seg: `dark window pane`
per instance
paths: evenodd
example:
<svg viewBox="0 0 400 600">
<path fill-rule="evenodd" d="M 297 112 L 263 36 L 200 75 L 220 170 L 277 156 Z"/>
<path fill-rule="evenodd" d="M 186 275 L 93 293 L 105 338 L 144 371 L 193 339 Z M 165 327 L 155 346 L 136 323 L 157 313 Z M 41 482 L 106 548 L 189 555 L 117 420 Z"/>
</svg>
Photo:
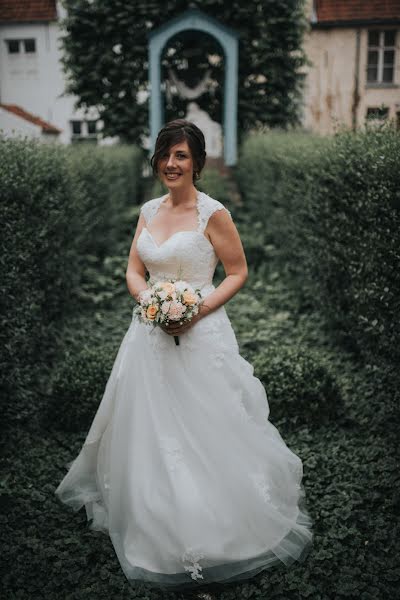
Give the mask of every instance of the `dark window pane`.
<svg viewBox="0 0 400 600">
<path fill-rule="evenodd" d="M 19 40 L 7 40 L 8 47 L 8 51 L 10 54 L 13 53 L 19 53 Z"/>
<path fill-rule="evenodd" d="M 393 66 L 388 66 L 390 67 L 384 67 L 383 70 L 383 82 L 389 83 L 387 82 L 393 82 Z"/>
<path fill-rule="evenodd" d="M 368 45 L 371 46 L 378 46 L 379 44 L 379 34 L 380 32 L 376 30 L 373 30 L 368 32 Z"/>
<path fill-rule="evenodd" d="M 374 66 L 378 64 L 378 51 L 373 50 L 369 50 L 371 51 L 368 51 L 368 66 Z"/>
<path fill-rule="evenodd" d="M 388 50 L 384 51 L 384 56 L 383 63 L 384 61 L 384 66 L 389 66 L 394 64 L 394 51 L 392 50 Z"/>
<path fill-rule="evenodd" d="M 81 133 L 81 121 L 74 120 L 76 121 L 71 121 L 72 131 L 73 134 L 76 135 L 80 135 Z"/>
<path fill-rule="evenodd" d="M 367 70 L 367 82 L 376 82 L 377 80 L 377 73 L 378 75 L 377 67 L 369 67 Z"/>
<path fill-rule="evenodd" d="M 367 118 L 372 119 L 384 119 L 388 117 L 388 108 L 386 107 L 372 107 L 367 109 Z"/>
<path fill-rule="evenodd" d="M 88 121 L 87 124 L 88 130 L 88 134 L 96 134 L 96 121 L 94 120 L 90 121 Z"/>
<path fill-rule="evenodd" d="M 28 53 L 34 53 L 36 50 L 36 46 L 35 39 L 25 39 L 24 42 L 25 52 Z"/>
<path fill-rule="evenodd" d="M 387 46 L 394 46 L 395 44 L 395 37 L 396 31 L 394 30 L 388 30 L 384 32 L 384 45 Z"/>
</svg>

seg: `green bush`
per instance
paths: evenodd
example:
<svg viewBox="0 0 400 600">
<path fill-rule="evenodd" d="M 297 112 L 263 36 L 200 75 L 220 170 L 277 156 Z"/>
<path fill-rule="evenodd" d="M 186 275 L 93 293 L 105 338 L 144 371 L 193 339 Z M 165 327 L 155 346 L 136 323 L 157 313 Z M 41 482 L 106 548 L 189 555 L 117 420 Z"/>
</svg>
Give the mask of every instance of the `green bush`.
<svg viewBox="0 0 400 600">
<path fill-rule="evenodd" d="M 239 181 L 246 206 L 251 215 L 244 218 L 254 225 L 255 237 L 244 238 L 245 247 L 257 270 L 270 261 L 296 290 L 304 305 L 310 305 L 324 313 L 330 321 L 332 330 L 340 333 L 339 339 L 371 364 L 384 370 L 394 390 L 399 386 L 395 366 L 399 364 L 400 351 L 398 343 L 400 328 L 398 316 L 400 289 L 400 262 L 398 250 L 400 239 L 400 135 L 390 128 L 359 133 L 343 132 L 328 140 L 302 134 L 267 133 L 248 137 L 242 149 L 238 170 Z"/>
<path fill-rule="evenodd" d="M 247 137 L 241 149 L 238 167 L 238 181 L 244 201 L 243 217 L 239 214 L 239 219 L 243 218 L 249 224 L 250 236 L 245 239 L 245 249 L 249 256 L 249 262 L 257 269 L 273 256 L 275 265 L 279 264 L 282 273 L 287 272 L 291 277 L 303 279 L 304 235 L 298 224 L 299 218 L 299 211 L 305 202 L 309 184 L 313 178 L 318 157 L 325 155 L 331 144 L 331 139 L 298 132 L 287 133 L 272 131 L 266 133 L 256 133 Z M 254 239 L 251 234 L 253 229 L 255 233 Z"/>
<path fill-rule="evenodd" d="M 120 241 L 122 227 L 125 220 L 125 214 L 129 207 L 140 204 L 142 188 L 141 179 L 141 169 L 143 158 L 143 153 L 139 148 L 120 145 L 108 147 L 71 146 L 66 148 L 66 156 L 77 187 L 85 198 L 85 206 L 81 216 L 81 225 L 76 242 L 82 257 L 89 254 L 100 260 L 113 253 Z"/>
<path fill-rule="evenodd" d="M 281 343 L 271 345 L 258 354 L 254 361 L 255 373 L 265 385 L 270 406 L 271 414 L 274 418 L 283 419 L 290 425 L 306 424 L 310 427 L 328 423 L 336 419 L 343 410 L 343 402 L 338 385 L 326 362 L 315 352 L 290 346 L 286 346 Z"/>
<path fill-rule="evenodd" d="M 363 356 L 372 364 L 397 366 L 400 362 L 400 322 L 398 318 L 400 290 L 400 136 L 393 129 L 372 131 L 357 135 L 349 133 L 338 135 L 329 157 L 319 163 L 319 173 L 312 183 L 307 209 L 301 215 L 300 227 L 308 219 L 308 262 L 307 267 L 315 294 L 315 302 L 319 307 L 323 307 L 332 320 L 333 324 L 349 336 Z"/>
<path fill-rule="evenodd" d="M 40 364 L 46 364 L 51 354 L 52 341 L 56 333 L 55 323 L 61 316 L 71 298 L 71 293 L 79 280 L 79 257 L 75 247 L 75 237 L 79 228 L 78 206 L 84 200 L 81 191 L 76 188 L 62 148 L 25 141 L 0 140 L 0 174 L 1 220 L 4 225 L 1 240 L 1 326 L 2 332 L 1 385 L 2 395 L 8 411 L 16 418 L 25 418 L 29 412 L 27 407 L 34 404 L 34 387 L 37 380 L 37 371 Z M 17 399 L 24 402 L 24 411 Z"/>
<path fill-rule="evenodd" d="M 42 424 L 47 427 L 61 431 L 72 432 L 88 431 L 105 390 L 105 386 L 115 359 L 115 348 L 109 344 L 86 347 L 73 348 L 65 353 L 56 366 L 54 374 L 52 378 L 50 399 L 43 417 Z"/>
<path fill-rule="evenodd" d="M 97 260 L 114 252 L 127 220 L 126 213 L 132 210 L 132 206 L 139 203 L 138 191 L 140 187 L 141 150 L 125 147 L 87 148 L 44 145 L 37 141 L 19 140 L 7 140 L 0 138 L 0 215 L 4 225 L 1 246 L 2 297 L 1 301 L 2 349 L 0 388 L 4 402 L 3 423 L 8 419 L 28 419 L 39 405 L 38 392 L 46 382 L 59 338 L 60 323 L 70 313 L 79 308 L 81 302 L 80 293 L 90 256 L 95 256 Z M 114 272 L 119 266 L 111 265 Z"/>
</svg>

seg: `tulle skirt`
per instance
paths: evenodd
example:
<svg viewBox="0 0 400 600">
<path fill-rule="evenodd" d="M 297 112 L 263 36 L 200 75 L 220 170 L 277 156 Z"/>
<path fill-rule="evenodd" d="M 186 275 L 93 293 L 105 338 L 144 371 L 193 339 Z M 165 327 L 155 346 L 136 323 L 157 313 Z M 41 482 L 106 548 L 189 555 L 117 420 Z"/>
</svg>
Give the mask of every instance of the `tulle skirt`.
<svg viewBox="0 0 400 600">
<path fill-rule="evenodd" d="M 123 571 L 130 582 L 145 582 L 160 588 L 190 588 L 214 582 L 230 582 L 248 578 L 274 565 L 304 560 L 312 545 L 312 521 L 306 509 L 302 462 L 286 445 L 277 429 L 269 420 L 269 407 L 266 393 L 251 364 L 240 355 L 237 341 L 225 308 L 221 307 L 197 323 L 180 337 L 180 345 L 159 328 L 152 328 L 134 318 L 122 341 L 102 398 L 86 439 L 77 457 L 67 465 L 68 471 L 55 491 L 60 500 L 77 511 L 84 505 L 91 529 L 102 531 L 110 536 Z"/>
</svg>

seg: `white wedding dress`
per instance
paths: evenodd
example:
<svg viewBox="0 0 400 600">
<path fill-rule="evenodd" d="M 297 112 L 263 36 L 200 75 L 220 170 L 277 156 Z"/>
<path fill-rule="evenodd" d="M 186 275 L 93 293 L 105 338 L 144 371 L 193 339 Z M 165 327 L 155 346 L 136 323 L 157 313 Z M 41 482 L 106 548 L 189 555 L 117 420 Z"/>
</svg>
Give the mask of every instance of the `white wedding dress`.
<svg viewBox="0 0 400 600">
<path fill-rule="evenodd" d="M 307 512 L 301 459 L 287 447 L 275 426 L 268 420 L 269 410 L 266 393 L 251 364 L 240 355 L 237 340 L 223 305 L 202 319 L 180 336 L 180 346 L 160 328 L 148 326 L 134 318 L 122 341 L 100 404 L 82 448 L 55 492 L 59 499 L 77 511 L 84 505 L 91 528 L 109 534 L 124 573 L 130 582 L 147 582 L 153 586 L 169 588 L 188 588 L 213 582 L 229 582 L 251 577 L 272 565 L 304 560 L 312 545 L 312 520 Z M 176 232 L 160 245 L 145 227 L 137 240 L 137 250 L 153 280 L 179 276 L 202 290 L 204 296 L 214 291 L 213 276 L 218 260 L 212 245 L 203 233 L 210 215 L 216 210 L 227 210 L 224 205 L 202 192 L 197 192 L 198 226 L 196 230 Z M 143 203 L 141 210 L 148 226 L 166 195 Z"/>
</svg>

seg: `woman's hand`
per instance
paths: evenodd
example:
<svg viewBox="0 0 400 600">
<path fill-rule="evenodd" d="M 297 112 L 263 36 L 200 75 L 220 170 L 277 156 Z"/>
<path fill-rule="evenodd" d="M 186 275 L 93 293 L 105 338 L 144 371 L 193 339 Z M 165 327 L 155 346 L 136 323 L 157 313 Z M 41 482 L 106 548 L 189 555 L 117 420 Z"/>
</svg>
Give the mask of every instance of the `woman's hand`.
<svg viewBox="0 0 400 600">
<path fill-rule="evenodd" d="M 202 318 L 207 315 L 210 311 L 205 305 L 201 304 L 199 308 L 199 312 L 189 321 L 184 322 L 183 321 L 181 325 L 179 321 L 170 321 L 169 325 L 162 324 L 161 327 L 167 334 L 178 336 L 187 331 Z"/>
</svg>

